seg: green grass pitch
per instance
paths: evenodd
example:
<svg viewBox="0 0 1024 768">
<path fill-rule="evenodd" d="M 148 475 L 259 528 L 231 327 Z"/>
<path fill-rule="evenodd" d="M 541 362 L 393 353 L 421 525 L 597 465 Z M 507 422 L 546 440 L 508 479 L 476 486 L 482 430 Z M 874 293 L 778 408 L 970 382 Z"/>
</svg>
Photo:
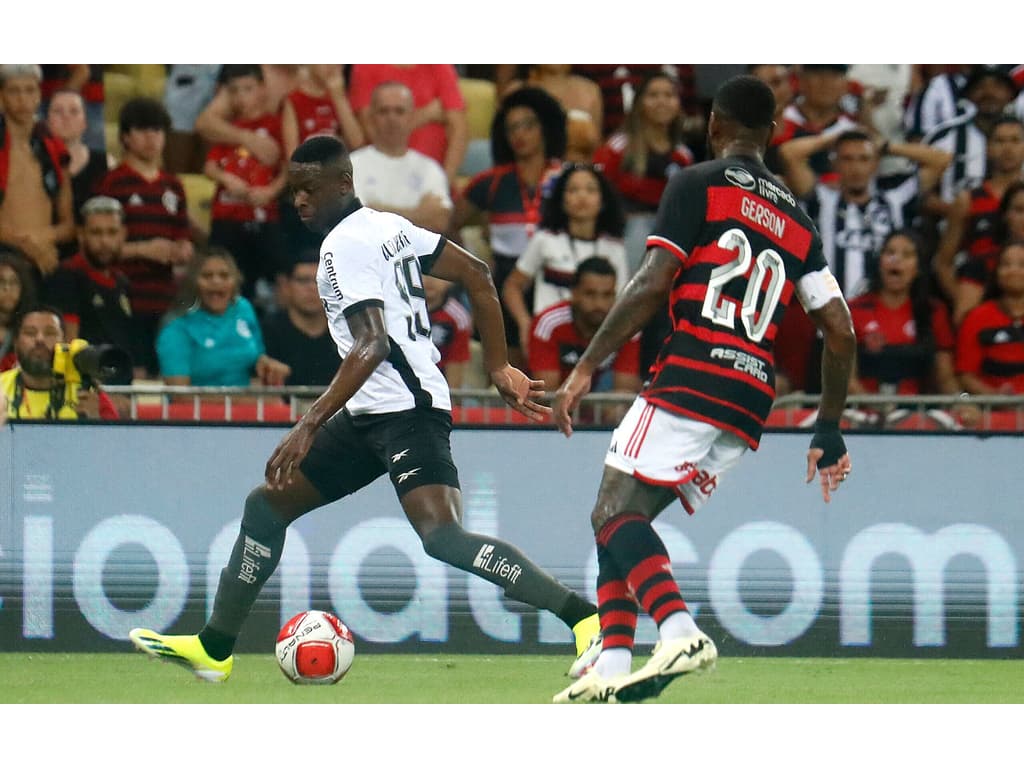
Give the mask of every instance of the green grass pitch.
<svg viewBox="0 0 1024 768">
<path fill-rule="evenodd" d="M 292 704 L 380 704 L 543 704 L 570 681 L 564 675 L 570 661 L 566 656 L 528 655 L 383 655 L 359 654 L 345 679 L 333 686 L 294 686 L 282 676 L 272 655 L 237 655 L 231 680 L 222 684 L 203 683 L 179 666 L 150 659 L 135 651 L 121 654 L 0 653 L 0 704 L 120 704 L 143 703 L 170 704 Z M 716 670 L 679 678 L 654 702 L 679 704 L 855 704 L 864 703 L 929 704 L 1024 703 L 1024 660 L 926 660 L 892 659 L 768 658 L 720 658 Z"/>
</svg>

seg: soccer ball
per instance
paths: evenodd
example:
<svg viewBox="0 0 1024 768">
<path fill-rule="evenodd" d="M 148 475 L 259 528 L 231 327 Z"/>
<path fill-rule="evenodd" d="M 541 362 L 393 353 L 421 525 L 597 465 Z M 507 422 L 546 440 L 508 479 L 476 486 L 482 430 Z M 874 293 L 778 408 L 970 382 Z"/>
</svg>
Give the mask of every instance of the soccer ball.
<svg viewBox="0 0 1024 768">
<path fill-rule="evenodd" d="M 276 648 L 277 661 L 284 675 L 294 684 L 334 684 L 343 678 L 353 663 L 355 646 L 351 631 L 333 614 L 317 610 L 308 610 L 293 616 L 281 629 L 277 637 Z"/>
</svg>

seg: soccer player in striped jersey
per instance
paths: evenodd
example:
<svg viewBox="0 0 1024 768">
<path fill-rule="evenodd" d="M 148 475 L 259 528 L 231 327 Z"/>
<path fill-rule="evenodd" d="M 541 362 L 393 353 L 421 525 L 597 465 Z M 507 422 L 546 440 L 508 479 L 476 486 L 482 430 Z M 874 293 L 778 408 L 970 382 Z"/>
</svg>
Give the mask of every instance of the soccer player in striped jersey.
<svg viewBox="0 0 1024 768">
<path fill-rule="evenodd" d="M 451 403 L 449 387 L 437 365 L 439 354 L 432 341 L 423 277 L 429 274 L 461 284 L 467 292 L 483 345 L 483 361 L 493 384 L 509 406 L 532 419 L 541 420 L 551 409 L 536 402 L 544 386 L 509 364 L 497 292 L 486 264 L 440 235 L 417 227 L 401 216 L 364 207 L 354 193 L 352 166 L 347 148 L 334 136 L 308 138 L 291 156 L 289 180 L 300 220 L 323 237 L 316 283 L 342 363 L 329 386 L 279 444 L 265 466 L 265 481 L 246 498 L 240 532 L 220 579 L 210 619 L 198 635 L 163 635 L 140 627 L 129 632 L 135 646 L 152 656 L 185 664 L 201 679 L 223 681 L 231 674 L 235 641 L 258 595 L 281 559 L 288 525 L 311 510 L 350 495 L 387 473 L 405 514 L 428 555 L 499 586 L 508 597 L 555 614 L 573 632 L 578 656 L 568 674 L 575 675 L 599 649 L 599 624 L 595 606 L 552 578 L 509 543 L 463 529 L 458 473 L 450 451 Z"/>
<path fill-rule="evenodd" d="M 726 81 L 716 93 L 708 126 L 709 142 L 715 158 L 675 174 L 662 200 L 645 259 L 556 396 L 553 411 L 558 428 L 568 437 L 572 434 L 572 413 L 589 389 L 592 371 L 614 350 L 646 324 L 668 299 L 672 333 L 666 338 L 646 386 L 613 434 L 591 522 L 596 536 L 599 571 L 597 589 L 604 647 L 593 669 L 554 697 L 554 701 L 635 701 L 657 695 L 673 678 L 714 664 L 718 654 L 714 642 L 697 627 L 674 580 L 666 548 L 651 521 L 677 497 L 690 515 L 699 509 L 748 448 L 756 449 L 774 397 L 773 343 L 786 306 L 795 295 L 824 335 L 821 403 L 807 458 L 807 482 L 817 474 L 826 503 L 852 468 L 839 427 L 856 347 L 850 313 L 837 283 L 825 263 L 818 233 L 791 193 L 764 167 L 763 156 L 774 129 L 774 97 L 766 84 L 746 74 Z M 631 673 L 638 603 L 658 624 L 659 642 L 650 661 Z"/>
</svg>

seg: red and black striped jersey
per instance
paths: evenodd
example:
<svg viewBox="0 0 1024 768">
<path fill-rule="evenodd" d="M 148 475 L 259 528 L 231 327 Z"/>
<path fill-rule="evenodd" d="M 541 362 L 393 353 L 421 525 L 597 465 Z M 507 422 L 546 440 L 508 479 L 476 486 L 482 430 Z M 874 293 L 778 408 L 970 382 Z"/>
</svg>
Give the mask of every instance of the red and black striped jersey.
<svg viewBox="0 0 1024 768">
<path fill-rule="evenodd" d="M 957 338 L 955 369 L 958 374 L 967 373 L 973 374 L 987 385 L 1000 390 L 1004 389 L 1017 394 L 1024 393 L 1024 322 L 1007 314 L 997 300 L 989 300 L 971 310 L 963 320 Z"/>
<path fill-rule="evenodd" d="M 988 180 L 970 190 L 970 205 L 966 230 L 962 244 L 966 257 L 965 261 L 958 267 L 957 274 L 959 279 L 984 285 L 995 266 L 1000 249 L 996 237 L 1001 197 L 993 192 Z"/>
<path fill-rule="evenodd" d="M 820 308 L 830 296 L 840 295 L 833 279 L 828 280 L 828 297 L 820 296 L 813 279 L 802 280 L 813 273 L 828 276 L 819 234 L 790 191 L 756 159 L 738 156 L 701 163 L 680 171 L 670 180 L 646 247 L 659 247 L 677 256 L 681 262 L 669 301 L 672 328 L 651 370 L 651 380 L 642 394 L 648 401 L 684 416 L 703 421 L 735 433 L 756 449 L 775 395 L 773 348 L 779 324 L 796 289 L 806 309 Z"/>
<path fill-rule="evenodd" d="M 127 164 L 122 163 L 107 174 L 96 189 L 96 194 L 113 197 L 121 203 L 124 210 L 128 241 L 132 242 L 163 238 L 177 241 L 191 239 L 184 188 L 176 176 L 162 171 L 152 180 L 147 180 Z M 120 261 L 118 267 L 130 282 L 132 307 L 135 313 L 146 315 L 161 314 L 169 308 L 175 297 L 177 288 L 171 267 L 146 259 L 131 258 Z"/>
<path fill-rule="evenodd" d="M 878 294 L 873 292 L 852 299 L 849 306 L 858 345 L 858 373 L 860 382 L 866 391 L 874 393 L 885 391 L 900 394 L 917 394 L 929 391 L 932 384 L 937 352 L 954 352 L 955 340 L 947 309 L 938 299 L 930 302 L 930 328 L 926 334 L 916 327 L 912 302 L 909 298 L 898 307 L 888 307 Z"/>
</svg>

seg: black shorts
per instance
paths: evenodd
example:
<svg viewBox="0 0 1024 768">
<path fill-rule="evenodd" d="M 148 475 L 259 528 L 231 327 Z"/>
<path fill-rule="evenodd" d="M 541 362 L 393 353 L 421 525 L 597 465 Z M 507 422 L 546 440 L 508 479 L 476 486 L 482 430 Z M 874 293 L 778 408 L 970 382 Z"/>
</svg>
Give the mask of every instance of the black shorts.
<svg viewBox="0 0 1024 768">
<path fill-rule="evenodd" d="M 353 416 L 343 410 L 333 416 L 318 430 L 309 452 L 300 465 L 301 471 L 328 501 L 333 501 L 356 492 L 387 472 L 399 498 L 417 487 L 436 484 L 459 488 L 458 475 L 450 450 L 451 414 L 447 411 L 430 408 L 416 408 L 402 412 Z"/>
</svg>

